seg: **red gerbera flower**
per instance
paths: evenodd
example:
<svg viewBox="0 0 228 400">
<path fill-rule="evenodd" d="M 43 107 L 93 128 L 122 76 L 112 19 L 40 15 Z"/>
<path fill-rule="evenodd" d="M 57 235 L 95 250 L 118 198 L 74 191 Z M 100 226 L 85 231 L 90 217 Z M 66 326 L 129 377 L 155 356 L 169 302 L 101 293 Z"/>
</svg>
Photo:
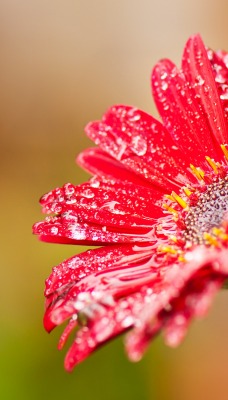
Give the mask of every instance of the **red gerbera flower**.
<svg viewBox="0 0 228 400">
<path fill-rule="evenodd" d="M 167 343 L 172 346 L 178 345 L 184 336 L 192 319 L 204 315 L 215 294 L 221 287 L 228 276 L 228 146 L 228 53 L 211 51 L 205 48 L 199 35 L 190 38 L 185 46 L 181 69 L 177 68 L 170 60 L 162 60 L 155 67 L 152 74 L 152 90 L 163 124 L 144 112 L 132 107 L 119 105 L 109 109 L 100 121 L 90 123 L 86 128 L 87 135 L 100 147 L 88 149 L 78 157 L 79 164 L 94 175 L 90 181 L 78 186 L 67 184 L 43 196 L 41 202 L 44 212 L 50 214 L 45 221 L 35 224 L 34 231 L 42 241 L 101 246 L 70 258 L 54 268 L 46 283 L 46 308 L 44 320 L 45 327 L 49 332 L 56 326 L 68 321 L 59 343 L 61 349 L 74 328 L 77 334 L 65 358 L 65 367 L 69 371 L 102 344 L 117 335 L 130 330 L 126 338 L 127 351 L 131 360 L 139 360 L 153 337 L 162 330 Z"/>
</svg>

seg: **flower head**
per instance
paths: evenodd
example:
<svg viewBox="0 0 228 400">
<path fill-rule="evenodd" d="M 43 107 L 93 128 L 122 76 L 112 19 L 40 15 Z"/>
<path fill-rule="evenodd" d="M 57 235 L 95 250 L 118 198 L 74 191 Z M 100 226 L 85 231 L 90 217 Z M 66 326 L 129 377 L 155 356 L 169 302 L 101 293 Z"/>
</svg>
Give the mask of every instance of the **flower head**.
<svg viewBox="0 0 228 400">
<path fill-rule="evenodd" d="M 181 69 L 177 68 L 170 60 L 162 60 L 154 68 L 151 79 L 153 95 L 163 123 L 142 111 L 132 107 L 119 105 L 109 109 L 99 121 L 92 122 L 86 128 L 86 133 L 99 146 L 85 150 L 78 158 L 78 163 L 93 175 L 90 181 L 78 186 L 67 184 L 41 197 L 41 204 L 44 212 L 49 215 L 45 220 L 34 225 L 34 231 L 43 241 L 61 243 L 80 244 L 99 247 L 74 256 L 55 267 L 46 282 L 46 309 L 44 319 L 45 328 L 50 331 L 56 326 L 68 321 L 59 343 L 61 349 L 71 332 L 75 329 L 75 337 L 65 359 L 65 367 L 69 371 L 101 345 L 121 333 L 129 331 L 126 336 L 126 349 L 131 360 L 139 360 L 153 337 L 163 330 L 166 343 L 172 346 L 178 345 L 184 336 L 192 318 L 204 316 L 214 296 L 228 277 L 228 108 L 228 54 L 206 49 L 199 35 L 189 38 L 184 50 Z"/>
</svg>

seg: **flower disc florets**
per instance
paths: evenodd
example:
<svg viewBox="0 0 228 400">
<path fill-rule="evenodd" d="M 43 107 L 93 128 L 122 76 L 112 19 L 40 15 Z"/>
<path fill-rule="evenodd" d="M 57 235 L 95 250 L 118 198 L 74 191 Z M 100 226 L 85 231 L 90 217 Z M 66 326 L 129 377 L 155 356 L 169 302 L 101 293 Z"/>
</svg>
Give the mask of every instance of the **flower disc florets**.
<svg viewBox="0 0 228 400">
<path fill-rule="evenodd" d="M 163 205 L 167 211 L 174 214 L 174 219 L 177 225 L 177 237 L 182 238 L 181 247 L 189 248 L 193 245 L 210 245 L 219 246 L 218 238 L 223 238 L 223 245 L 228 238 L 225 234 L 225 228 L 228 211 L 228 182 L 227 167 L 223 162 L 223 165 L 216 163 L 208 157 L 206 159 L 213 172 L 205 172 L 201 169 L 191 165 L 191 170 L 197 179 L 199 184 L 186 188 L 182 189 L 183 196 L 178 195 L 174 192 L 170 195 L 166 196 L 170 201 Z M 227 158 L 226 146 L 222 145 L 223 152 Z M 176 205 L 178 205 L 179 210 L 176 209 Z"/>
<path fill-rule="evenodd" d="M 198 200 L 197 205 L 191 207 L 188 212 L 185 219 L 186 231 L 184 234 L 185 239 L 195 244 L 201 244 L 205 243 L 205 233 L 213 234 L 213 228 L 221 228 L 223 220 L 228 211 L 228 176 L 216 182 L 209 185 L 208 184 L 204 191 L 198 193 Z"/>
</svg>

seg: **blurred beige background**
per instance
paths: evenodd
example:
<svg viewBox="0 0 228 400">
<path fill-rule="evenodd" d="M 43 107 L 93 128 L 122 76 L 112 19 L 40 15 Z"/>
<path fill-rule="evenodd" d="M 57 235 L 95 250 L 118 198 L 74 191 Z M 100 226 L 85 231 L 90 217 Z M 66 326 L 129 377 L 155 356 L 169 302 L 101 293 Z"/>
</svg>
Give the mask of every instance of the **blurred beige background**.
<svg viewBox="0 0 228 400">
<path fill-rule="evenodd" d="M 52 266 L 80 250 L 70 246 L 64 246 L 43 244 L 31 235 L 31 224 L 42 218 L 38 202 L 39 197 L 47 191 L 66 182 L 80 183 L 87 178 L 87 174 L 74 165 L 75 155 L 90 144 L 82 129 L 88 121 L 100 118 L 103 112 L 113 103 L 124 103 L 134 105 L 152 113 L 156 113 L 150 94 L 150 70 L 158 58 L 169 57 L 179 64 L 184 44 L 189 35 L 200 31 L 208 47 L 228 49 L 227 1 L 198 0 L 184 1 L 128 0 L 98 1 L 62 0 L 0 0 L 0 47 L 1 51 L 0 98 L 1 139 L 0 156 L 1 173 L 0 178 L 2 215 L 1 220 L 1 247 L 0 258 L 1 292 L 0 310 L 1 314 L 0 347 L 1 354 L 0 391 L 2 399 L 61 399 L 67 396 L 76 396 L 84 400 L 96 399 L 183 400 L 227 400 L 228 345 L 227 341 L 228 327 L 227 317 L 228 293 L 220 293 L 207 320 L 195 323 L 183 345 L 175 351 L 165 347 L 161 339 L 156 340 L 141 363 L 134 365 L 126 360 L 120 339 L 109 345 L 76 369 L 72 375 L 66 374 L 62 367 L 64 353 L 57 353 L 56 344 L 60 331 L 48 336 L 42 328 L 43 300 L 43 282 L 50 272 Z"/>
</svg>

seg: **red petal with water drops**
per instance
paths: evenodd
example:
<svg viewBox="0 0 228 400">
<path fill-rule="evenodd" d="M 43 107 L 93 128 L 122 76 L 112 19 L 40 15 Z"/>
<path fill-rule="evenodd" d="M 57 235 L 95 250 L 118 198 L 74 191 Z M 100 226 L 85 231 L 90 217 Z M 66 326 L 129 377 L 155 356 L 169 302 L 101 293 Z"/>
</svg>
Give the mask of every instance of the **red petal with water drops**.
<svg viewBox="0 0 228 400">
<path fill-rule="evenodd" d="M 163 275 L 159 286 L 158 281 L 151 289 L 151 299 L 144 306 L 143 310 L 136 321 L 136 327 L 127 337 L 126 345 L 129 356 L 133 361 L 138 361 L 142 356 L 149 344 L 151 340 L 162 328 L 164 333 L 166 343 L 171 346 L 177 346 L 184 337 L 190 323 L 194 317 L 201 317 L 205 315 L 214 297 L 226 279 L 227 273 L 223 273 L 224 263 L 224 258 L 227 257 L 227 250 L 224 250 L 221 254 L 215 250 L 201 247 L 195 249 L 191 254 L 185 256 L 190 259 L 188 264 L 177 263 L 168 268 Z"/>
<path fill-rule="evenodd" d="M 149 245 L 143 246 L 130 245 L 120 246 L 104 247 L 82 253 L 65 261 L 58 266 L 54 268 L 52 273 L 46 282 L 46 287 L 45 296 L 47 297 L 46 306 L 45 325 L 47 330 L 53 329 L 54 325 L 62 323 L 65 319 L 70 317 L 73 312 L 78 312 L 90 302 L 96 303 L 98 297 L 103 301 L 111 296 L 117 298 L 135 291 L 137 287 L 157 276 L 159 265 L 154 258 L 153 253 L 153 249 L 157 247 L 157 240 Z M 152 272 L 155 267 L 156 271 Z"/>
<path fill-rule="evenodd" d="M 169 134 L 159 122 L 151 116 L 139 110 L 132 107 L 122 106 L 114 106 L 105 113 L 101 121 L 93 122 L 86 127 L 86 131 L 89 137 L 106 152 L 119 161 L 127 168 L 143 179 L 145 179 L 154 185 L 159 186 L 164 190 L 174 190 L 188 180 L 188 171 L 184 170 L 185 163 L 185 159 L 174 142 Z"/>
<path fill-rule="evenodd" d="M 199 166 L 204 169 L 208 168 L 205 161 L 205 154 L 213 158 L 217 154 L 221 155 L 221 149 L 216 143 L 210 131 L 206 115 L 204 110 L 200 108 L 198 97 L 196 97 L 197 92 L 186 80 L 183 72 L 179 71 L 175 65 L 169 60 L 162 60 L 154 68 L 152 76 L 152 87 L 155 100 L 158 110 L 162 117 L 165 126 L 170 133 L 177 142 L 179 147 L 184 152 L 186 159 L 188 165 L 193 164 Z"/>
<path fill-rule="evenodd" d="M 108 180 L 93 178 L 91 181 L 77 186 L 70 184 L 66 184 L 61 188 L 56 189 L 43 196 L 41 200 L 41 204 L 45 213 L 50 214 L 59 214 L 63 215 L 70 212 L 72 216 L 77 217 L 79 222 L 83 221 L 108 227 L 117 227 L 121 230 L 126 228 L 132 230 L 137 230 L 137 228 L 147 228 L 152 226 L 157 218 L 162 216 L 160 193 L 155 190 L 135 185 L 129 182 L 119 181 L 112 182 Z"/>
<path fill-rule="evenodd" d="M 64 290 L 65 293 L 66 285 L 72 284 L 72 285 L 80 281 L 88 276 L 100 273 L 105 270 L 109 270 L 118 266 L 117 268 L 129 266 L 137 262 L 145 262 L 146 258 L 150 257 L 155 245 L 145 245 L 147 246 L 123 245 L 125 246 L 114 245 L 110 247 L 103 247 L 86 251 L 65 261 L 56 267 L 54 267 L 51 275 L 46 281 L 46 285 L 45 296 L 48 297 L 56 291 L 59 297 Z"/>
<path fill-rule="evenodd" d="M 128 339 L 127 348 L 130 358 L 136 361 L 140 358 L 152 338 L 163 328 L 167 343 L 173 346 L 179 344 L 183 338 L 189 324 L 193 317 L 202 317 L 208 309 L 212 299 L 224 281 L 225 277 L 218 269 L 219 265 L 223 263 L 218 261 L 218 254 L 213 251 L 209 251 L 203 248 L 196 249 L 190 257 L 190 262 L 186 264 L 175 261 L 167 266 L 167 258 L 163 255 L 158 265 L 155 258 L 148 264 L 152 251 L 145 247 L 141 247 L 141 259 L 136 258 L 134 248 L 126 247 L 121 259 L 121 249 L 116 248 L 116 252 L 114 256 L 114 266 L 108 259 L 107 268 L 81 279 L 80 285 L 76 291 L 77 283 L 64 296 L 64 300 L 51 305 L 51 311 L 47 310 L 50 320 L 57 324 L 62 323 L 64 319 L 71 318 L 78 313 L 83 315 L 85 327 L 79 327 L 74 342 L 66 356 L 65 365 L 68 370 L 72 370 L 75 365 L 80 362 L 101 345 L 107 341 L 130 328 L 135 327 Z M 146 274 L 147 278 L 143 284 L 134 286 L 137 281 Z M 68 333 L 64 332 L 63 341 Z M 107 263 L 108 250 L 105 256 Z M 71 332 L 72 319 L 69 328 Z M 131 293 L 127 290 L 131 286 Z M 121 294 L 119 290 L 122 285 Z"/>
<path fill-rule="evenodd" d="M 131 312 L 132 305 L 130 301 L 121 301 L 116 303 L 114 307 L 99 307 L 93 310 L 93 319 L 89 322 L 87 326 L 82 327 L 77 333 L 73 343 L 66 355 L 64 364 L 67 371 L 72 371 L 75 366 L 89 356 L 93 352 L 108 341 L 129 329 L 133 325 L 132 310 Z"/>
<path fill-rule="evenodd" d="M 104 227 L 84 222 L 78 222 L 77 218 L 69 212 L 68 214 L 61 217 L 48 218 L 45 222 L 36 223 L 33 227 L 33 233 L 38 235 L 41 241 L 55 243 L 90 245 L 96 245 L 96 246 L 109 244 L 120 243 L 149 242 L 153 237 L 153 229 L 146 228 L 142 229 L 136 229 L 133 231 L 127 230 L 120 232 L 120 229 L 112 230 L 108 229 L 105 225 Z"/>
<path fill-rule="evenodd" d="M 149 241 L 153 234 L 152 230 L 155 221 L 162 216 L 160 193 L 152 189 L 134 185 L 129 182 L 112 182 L 95 178 L 89 182 L 76 187 L 71 184 L 67 184 L 62 188 L 58 188 L 44 196 L 41 200 L 44 212 L 51 214 L 56 213 L 56 216 L 48 217 L 45 221 L 35 224 L 33 228 L 34 233 L 39 235 L 41 240 L 54 242 L 55 238 L 59 242 L 63 240 L 75 241 L 85 243 L 107 243 L 145 241 Z"/>
<path fill-rule="evenodd" d="M 99 148 L 88 148 L 77 156 L 77 161 L 79 165 L 93 175 L 96 175 L 102 178 L 108 178 L 112 180 L 117 180 L 128 181 L 134 184 L 151 188 L 151 184 L 144 179 L 132 172 L 127 169 L 122 163 L 110 156 L 104 151 Z"/>
<path fill-rule="evenodd" d="M 228 57 L 226 53 L 206 50 L 199 36 L 190 38 L 185 48 L 181 71 L 169 60 L 160 61 L 153 71 L 152 84 L 155 100 L 164 122 L 164 126 L 149 115 L 135 108 L 126 106 L 114 106 L 105 113 L 101 121 L 91 122 L 86 129 L 88 135 L 101 148 L 89 149 L 79 156 L 79 163 L 96 176 L 86 183 L 78 186 L 67 184 L 48 193 L 41 200 L 44 213 L 48 214 L 45 221 L 35 224 L 33 230 L 42 240 L 51 242 L 105 246 L 74 256 L 55 267 L 46 282 L 46 309 L 44 319 L 45 328 L 50 331 L 56 326 L 68 321 L 59 343 L 59 348 L 63 347 L 72 332 L 76 331 L 75 339 L 66 356 L 65 365 L 68 371 L 108 340 L 132 328 L 127 340 L 127 350 L 131 359 L 139 360 L 153 337 L 162 330 L 167 344 L 174 347 L 182 340 L 192 319 L 206 313 L 214 295 L 228 277 L 227 244 L 226 198 L 223 190 L 217 189 L 226 187 L 227 171 L 220 145 L 228 142 L 227 126 L 228 110 Z M 217 210 L 218 192 L 223 196 L 221 212 L 215 219 L 215 230 L 209 222 L 210 230 L 206 233 L 194 226 L 195 216 L 201 218 L 201 212 L 197 209 L 207 200 L 202 210 L 208 220 L 214 211 L 207 207 L 207 202 Z M 195 176 L 190 174 L 190 162 Z M 226 147 L 222 146 L 224 153 L 227 158 Z"/>
<path fill-rule="evenodd" d="M 228 130 L 216 85 L 211 65 L 207 55 L 207 52 L 200 36 L 198 35 L 190 38 L 185 47 L 182 62 L 182 67 L 187 80 L 194 88 L 199 104 L 202 108 L 207 119 L 210 128 L 210 132 L 215 142 L 217 142 L 218 150 L 220 145 L 228 142 Z"/>
<path fill-rule="evenodd" d="M 214 52 L 212 50 L 208 50 L 207 52 L 209 60 L 211 64 L 214 76 L 215 82 L 219 95 L 220 100 L 222 107 L 225 119 L 227 124 L 228 120 L 228 53 L 224 51 L 220 51 Z"/>
</svg>

